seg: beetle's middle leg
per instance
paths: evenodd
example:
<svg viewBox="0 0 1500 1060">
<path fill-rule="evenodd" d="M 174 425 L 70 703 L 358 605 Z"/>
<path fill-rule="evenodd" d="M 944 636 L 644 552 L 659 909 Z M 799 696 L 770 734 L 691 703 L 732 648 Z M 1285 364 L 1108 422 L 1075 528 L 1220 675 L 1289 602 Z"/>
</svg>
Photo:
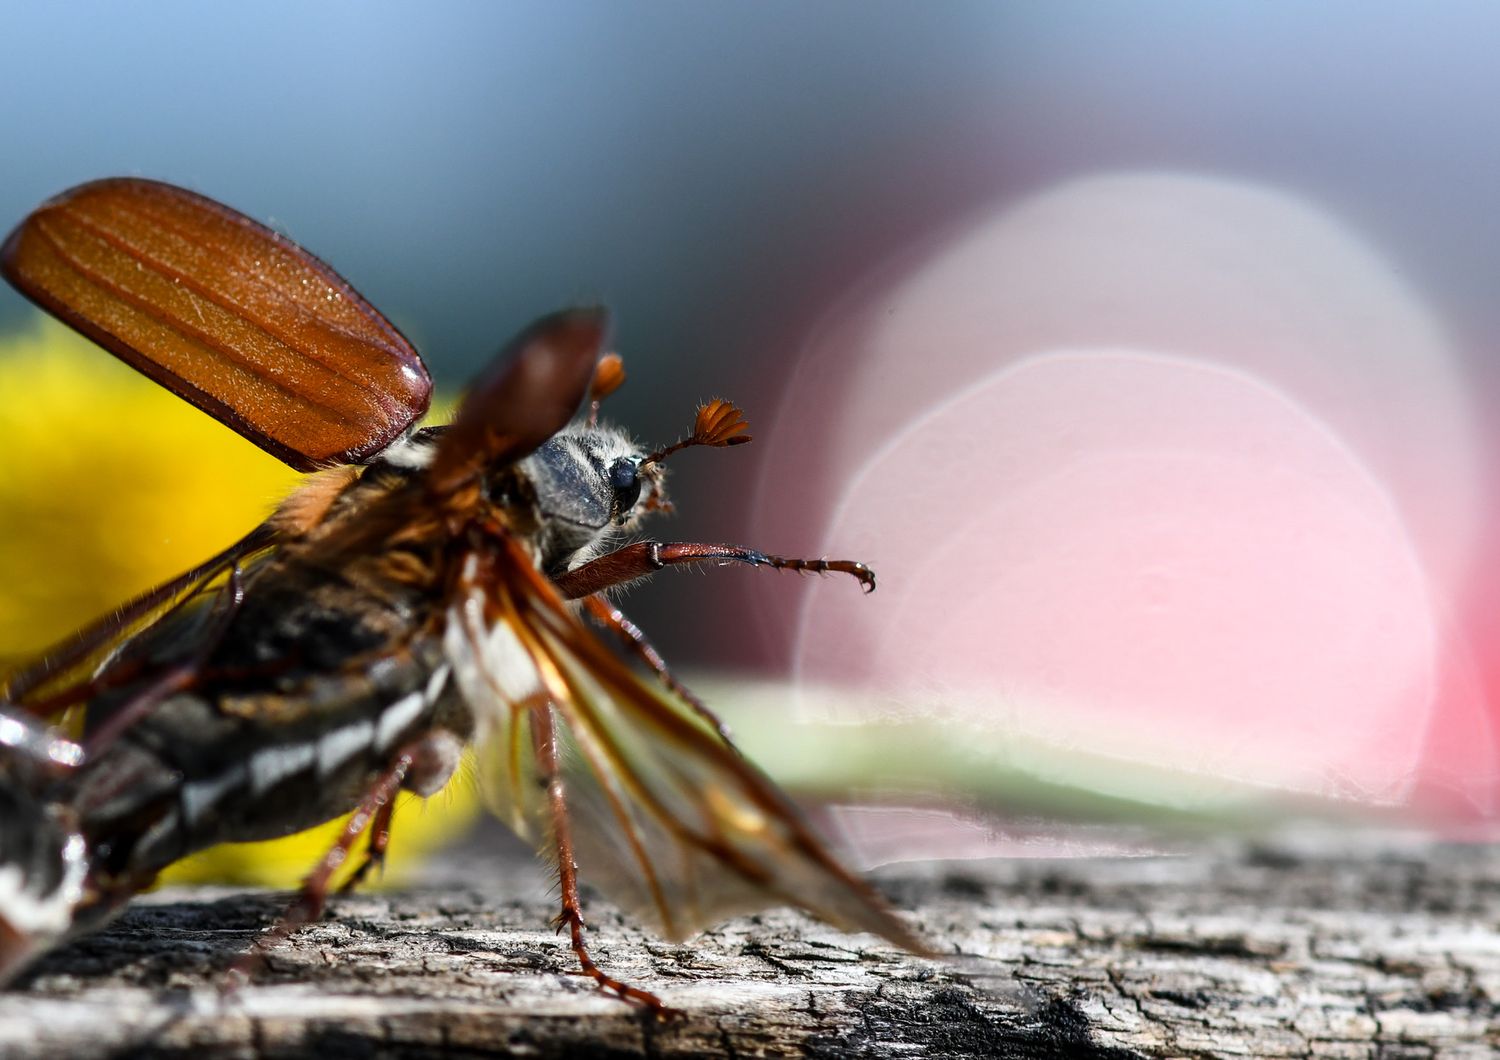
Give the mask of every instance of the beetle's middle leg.
<svg viewBox="0 0 1500 1060">
<path fill-rule="evenodd" d="M 593 960 L 588 952 L 585 925 L 578 888 L 577 866 L 574 862 L 572 840 L 564 787 L 560 772 L 559 747 L 550 708 L 544 706 L 532 712 L 535 740 L 547 783 L 546 787 L 556 847 L 562 908 L 555 922 L 560 930 L 564 925 L 569 929 L 571 946 L 585 975 L 594 980 L 599 987 L 623 999 L 640 1003 L 665 1019 L 676 1012 L 653 993 L 630 985 L 606 973 Z"/>
</svg>

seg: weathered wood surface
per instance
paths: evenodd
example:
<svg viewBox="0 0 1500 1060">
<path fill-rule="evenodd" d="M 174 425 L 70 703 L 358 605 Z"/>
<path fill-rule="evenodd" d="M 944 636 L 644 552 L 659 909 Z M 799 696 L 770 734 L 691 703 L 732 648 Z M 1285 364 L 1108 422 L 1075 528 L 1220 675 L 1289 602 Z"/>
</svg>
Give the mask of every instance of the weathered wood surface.
<svg viewBox="0 0 1500 1060">
<path fill-rule="evenodd" d="M 112 929 L 55 953 L 0 1000 L 0 1051 L 6 1056 L 416 1056 L 429 1054 L 553 1056 L 1068 1057 L 1189 1056 L 1481 1057 L 1500 1054 L 1500 856 L 1488 848 L 1328 835 L 1269 842 L 1219 842 L 1182 857 L 970 864 L 886 872 L 881 884 L 942 949 L 967 956 L 952 964 L 914 959 L 864 937 L 844 937 L 789 912 L 742 920 L 684 946 L 659 942 L 595 906 L 596 955 L 614 972 L 662 994 L 686 1016 L 666 1024 L 600 994 L 576 974 L 567 944 L 546 926 L 552 906 L 536 873 L 457 855 L 425 883 L 405 891 L 338 898 L 328 918 L 280 946 L 252 985 L 225 999 L 213 989 L 226 967 L 279 911 L 284 895 L 175 891 L 140 900 Z"/>
</svg>

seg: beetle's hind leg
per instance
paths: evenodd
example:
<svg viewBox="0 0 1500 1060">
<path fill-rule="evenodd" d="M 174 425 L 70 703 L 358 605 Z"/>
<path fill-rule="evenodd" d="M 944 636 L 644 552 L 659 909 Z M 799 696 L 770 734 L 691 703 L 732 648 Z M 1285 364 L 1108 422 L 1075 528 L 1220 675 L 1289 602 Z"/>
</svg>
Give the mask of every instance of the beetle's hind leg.
<svg viewBox="0 0 1500 1060">
<path fill-rule="evenodd" d="M 350 893 L 363 883 L 372 870 L 383 873 L 386 855 L 390 841 L 392 819 L 396 804 L 395 799 L 390 799 L 378 808 L 369 829 L 369 839 L 364 858 L 361 863 L 338 889 L 340 894 Z"/>
<path fill-rule="evenodd" d="M 571 947 L 584 974 L 595 981 L 600 988 L 625 1000 L 641 1004 L 663 1019 L 679 1015 L 678 1011 L 669 1007 L 655 994 L 631 985 L 608 974 L 593 961 L 587 948 L 587 934 L 578 889 L 577 867 L 574 861 L 565 790 L 559 768 L 559 750 L 550 708 L 542 706 L 532 713 L 537 746 L 547 784 L 547 794 L 556 848 L 562 909 L 554 921 L 559 931 L 566 925 L 570 935 Z"/>
<path fill-rule="evenodd" d="M 322 914 L 334 873 L 344 864 L 355 843 L 367 830 L 371 833 L 369 854 L 350 882 L 357 882 L 372 865 L 382 861 L 389 839 L 391 818 L 396 798 L 403 787 L 426 798 L 442 788 L 452 776 L 462 755 L 462 743 L 453 733 L 441 728 L 432 728 L 405 746 L 378 776 L 345 824 L 336 841 L 305 879 L 300 892 L 276 924 L 260 938 L 250 952 L 231 968 L 231 981 L 246 977 L 270 948 Z"/>
<path fill-rule="evenodd" d="M 325 905 L 332 876 L 346 860 L 350 850 L 386 807 L 392 805 L 413 764 L 415 754 L 408 750 L 398 755 L 394 762 L 379 776 L 357 808 L 346 821 L 337 839 L 305 879 L 297 896 L 273 926 L 260 936 L 251 949 L 231 966 L 226 983 L 229 989 L 248 978 L 264 959 L 267 952 L 299 928 L 321 916 Z"/>
</svg>

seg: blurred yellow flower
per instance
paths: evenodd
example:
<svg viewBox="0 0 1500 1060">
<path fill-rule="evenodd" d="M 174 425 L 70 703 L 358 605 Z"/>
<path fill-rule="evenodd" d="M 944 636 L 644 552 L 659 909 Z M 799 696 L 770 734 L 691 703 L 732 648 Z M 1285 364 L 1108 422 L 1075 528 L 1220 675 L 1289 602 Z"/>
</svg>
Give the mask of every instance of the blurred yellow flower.
<svg viewBox="0 0 1500 1060">
<path fill-rule="evenodd" d="M 87 620 L 217 552 L 259 523 L 300 479 L 294 471 L 61 325 L 42 317 L 33 329 L 0 337 L 0 434 L 10 447 L 0 466 L 0 672 L 47 647 Z M 220 847 L 172 867 L 167 879 L 293 885 L 334 841 L 341 821 L 287 839 Z M 403 799 L 393 829 L 390 868 L 397 877 L 403 864 L 468 822 L 477 804 L 470 784 L 455 784 L 425 810 L 416 799 Z"/>
</svg>

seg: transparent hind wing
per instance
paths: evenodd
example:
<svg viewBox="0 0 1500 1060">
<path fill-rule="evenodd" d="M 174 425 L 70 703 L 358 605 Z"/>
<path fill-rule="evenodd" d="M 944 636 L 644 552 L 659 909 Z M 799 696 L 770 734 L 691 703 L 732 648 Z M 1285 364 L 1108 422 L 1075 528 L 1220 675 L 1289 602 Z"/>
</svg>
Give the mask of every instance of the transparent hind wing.
<svg viewBox="0 0 1500 1060">
<path fill-rule="evenodd" d="M 275 531 L 265 523 L 235 544 L 184 573 L 145 592 L 78 631 L 37 658 L 8 673 L 0 674 L 0 701 L 46 718 L 87 699 L 109 684 L 109 670 L 123 647 L 155 634 L 190 605 L 207 614 L 225 587 L 224 576 L 238 565 L 247 569 L 277 541 Z M 200 622 L 182 622 L 183 630 L 212 627 Z M 189 642 L 178 645 L 181 653 L 190 655 L 195 646 Z"/>
<path fill-rule="evenodd" d="M 632 671 L 580 624 L 519 546 L 507 540 L 509 552 L 492 558 L 450 613 L 449 646 L 461 687 L 480 720 L 480 771 L 493 809 L 546 852 L 552 844 L 544 760 L 535 744 L 537 711 L 553 710 L 562 747 L 561 766 L 575 855 L 581 878 L 651 923 L 668 938 L 680 939 L 730 916 L 782 904 L 796 905 L 841 929 L 873 932 L 916 952 L 926 949 L 867 886 L 841 866 L 781 792 L 672 692 Z"/>
</svg>

